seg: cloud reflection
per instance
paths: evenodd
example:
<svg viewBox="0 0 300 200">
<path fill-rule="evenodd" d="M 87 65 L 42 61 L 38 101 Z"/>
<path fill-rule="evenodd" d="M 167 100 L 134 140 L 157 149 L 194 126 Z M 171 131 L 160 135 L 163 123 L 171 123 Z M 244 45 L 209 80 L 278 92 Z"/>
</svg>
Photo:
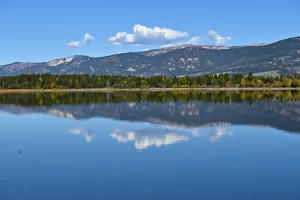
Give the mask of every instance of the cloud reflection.
<svg viewBox="0 0 300 200">
<path fill-rule="evenodd" d="M 208 141 L 212 143 L 216 142 L 222 137 L 227 136 L 231 136 L 232 132 L 227 124 L 222 123 L 218 124 L 209 124 L 196 128 L 181 127 L 168 125 L 157 125 L 146 123 L 137 125 L 136 123 L 137 128 L 132 128 L 133 124 L 130 123 L 117 129 L 111 129 L 113 130 L 109 135 L 119 143 L 128 143 L 133 142 L 136 150 L 142 150 L 147 149 L 151 147 L 155 147 L 157 148 L 176 144 L 186 142 L 188 141 L 190 136 L 193 136 L 199 138 L 203 138 Z M 96 136 L 93 132 L 80 128 L 76 128 L 68 130 L 73 134 L 76 135 L 83 135 L 88 143 L 96 138 Z"/>
<path fill-rule="evenodd" d="M 91 132 L 83 129 L 77 128 L 73 129 L 68 130 L 73 134 L 76 135 L 83 135 L 88 143 L 95 139 L 97 137 Z"/>
<path fill-rule="evenodd" d="M 217 142 L 221 137 L 226 136 L 231 136 L 232 134 L 232 132 L 231 131 L 226 128 L 228 127 L 223 126 L 225 127 L 216 127 L 212 129 L 209 133 L 209 138 L 210 142 Z"/>
<path fill-rule="evenodd" d="M 134 140 L 136 150 L 141 150 L 146 149 L 153 146 L 154 147 L 160 147 L 188 141 L 188 136 L 180 132 L 168 129 L 164 129 L 163 127 L 158 127 L 152 128 L 150 127 L 146 127 L 142 129 L 128 130 L 116 129 L 110 134 L 112 138 L 116 139 L 119 143 L 126 143 Z"/>
</svg>

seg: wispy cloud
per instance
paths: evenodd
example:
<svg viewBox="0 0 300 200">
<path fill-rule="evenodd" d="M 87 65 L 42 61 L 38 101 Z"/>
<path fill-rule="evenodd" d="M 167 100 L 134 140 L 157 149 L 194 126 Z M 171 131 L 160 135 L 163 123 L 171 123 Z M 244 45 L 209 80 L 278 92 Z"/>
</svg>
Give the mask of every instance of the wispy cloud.
<svg viewBox="0 0 300 200">
<path fill-rule="evenodd" d="M 109 42 L 110 42 L 114 45 L 128 44 L 141 45 L 158 45 L 169 44 L 174 42 L 179 41 L 187 37 L 189 33 L 185 32 L 182 32 L 166 28 L 155 27 L 153 28 L 148 27 L 138 24 L 133 27 L 133 33 L 121 32 L 116 33 L 115 35 L 109 38 Z"/>
<path fill-rule="evenodd" d="M 89 43 L 93 40 L 95 39 L 95 37 L 87 33 L 84 35 L 84 39 L 80 41 L 73 41 L 68 43 L 68 47 L 81 47 Z"/>
</svg>

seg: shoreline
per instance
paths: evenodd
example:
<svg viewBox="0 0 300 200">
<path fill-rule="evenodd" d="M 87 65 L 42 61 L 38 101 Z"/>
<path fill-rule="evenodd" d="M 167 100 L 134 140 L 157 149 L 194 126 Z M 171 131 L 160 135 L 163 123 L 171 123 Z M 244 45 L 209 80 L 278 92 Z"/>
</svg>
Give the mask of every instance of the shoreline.
<svg viewBox="0 0 300 200">
<path fill-rule="evenodd" d="M 188 91 L 200 91 L 198 92 L 205 91 L 289 91 L 291 90 L 300 91 L 300 88 L 149 88 L 145 89 L 137 88 L 126 89 L 108 88 L 88 88 L 86 89 L 0 89 L 0 93 L 28 93 L 49 92 L 170 92 L 177 91 L 181 92 Z"/>
</svg>

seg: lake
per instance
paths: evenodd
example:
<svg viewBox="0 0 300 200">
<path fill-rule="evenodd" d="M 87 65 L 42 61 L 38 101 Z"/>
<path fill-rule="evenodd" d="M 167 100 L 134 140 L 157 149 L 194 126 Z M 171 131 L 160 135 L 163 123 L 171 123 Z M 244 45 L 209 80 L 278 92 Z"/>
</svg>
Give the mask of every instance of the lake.
<svg viewBox="0 0 300 200">
<path fill-rule="evenodd" d="M 112 199 L 163 199 L 260 200 L 300 200 L 300 194 L 300 91 L 259 91 L 207 92 L 126 92 L 104 93 L 48 93 L 0 94 L 0 200 L 9 200 Z"/>
</svg>

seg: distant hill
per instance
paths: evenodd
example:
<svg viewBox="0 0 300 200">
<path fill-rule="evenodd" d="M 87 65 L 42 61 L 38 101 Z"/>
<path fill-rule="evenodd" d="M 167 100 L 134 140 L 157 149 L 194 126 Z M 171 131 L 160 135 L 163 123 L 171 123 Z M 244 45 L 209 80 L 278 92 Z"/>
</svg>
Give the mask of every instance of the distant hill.
<svg viewBox="0 0 300 200">
<path fill-rule="evenodd" d="M 140 52 L 133 52 L 94 58 L 86 56 L 74 56 L 67 58 L 57 59 L 47 62 L 36 63 L 18 62 L 0 66 L 0 76 L 7 76 L 24 74 L 29 73 L 44 73 L 67 74 L 92 74 L 150 76 L 155 75 L 176 76 L 189 75 L 193 76 L 206 74 L 227 73 L 238 73 L 247 74 L 251 72 L 255 74 L 262 75 L 295 74 L 300 72 L 300 37 L 295 37 L 268 44 L 259 44 L 247 46 L 235 46 L 231 47 L 225 46 L 189 45 L 185 45 Z"/>
</svg>

